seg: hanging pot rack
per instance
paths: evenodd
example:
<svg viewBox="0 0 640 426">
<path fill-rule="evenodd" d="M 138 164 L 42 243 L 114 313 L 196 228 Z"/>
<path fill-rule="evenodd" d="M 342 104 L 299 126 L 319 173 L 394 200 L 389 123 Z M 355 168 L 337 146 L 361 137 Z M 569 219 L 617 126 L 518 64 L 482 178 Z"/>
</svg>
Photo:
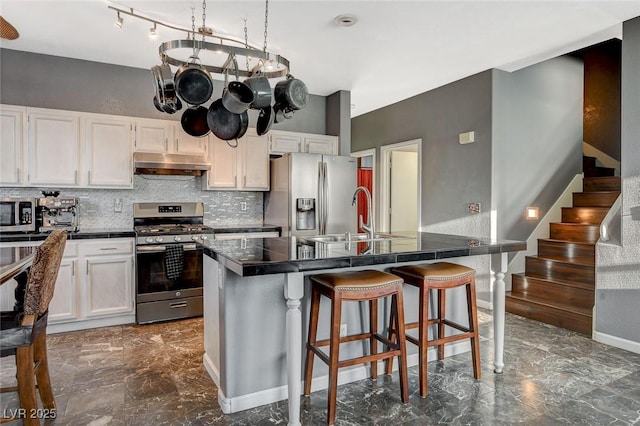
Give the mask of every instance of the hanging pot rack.
<svg viewBox="0 0 640 426">
<path fill-rule="evenodd" d="M 187 38 L 167 41 L 160 44 L 159 49 L 159 55 L 162 62 L 178 67 L 184 64 L 187 60 L 178 58 L 173 51 L 180 49 L 187 49 L 212 52 L 217 54 L 222 53 L 227 55 L 225 62 L 220 65 L 201 62 L 202 67 L 213 73 L 223 75 L 234 58 L 256 61 L 254 65 L 245 70 L 238 70 L 239 76 L 246 77 L 251 77 L 259 71 L 268 78 L 275 78 L 284 77 L 290 73 L 290 61 L 282 56 L 266 49 L 266 40 L 263 48 L 254 47 L 245 40 L 241 40 L 230 35 L 216 33 L 210 28 L 204 25 L 198 28 L 195 34 L 191 29 L 153 19 L 131 8 L 126 9 L 108 4 L 107 8 L 117 12 L 118 26 L 122 26 L 121 14 L 129 16 L 152 23 L 155 25 L 186 33 Z M 196 35 L 203 38 L 200 40 L 196 39 Z"/>
</svg>

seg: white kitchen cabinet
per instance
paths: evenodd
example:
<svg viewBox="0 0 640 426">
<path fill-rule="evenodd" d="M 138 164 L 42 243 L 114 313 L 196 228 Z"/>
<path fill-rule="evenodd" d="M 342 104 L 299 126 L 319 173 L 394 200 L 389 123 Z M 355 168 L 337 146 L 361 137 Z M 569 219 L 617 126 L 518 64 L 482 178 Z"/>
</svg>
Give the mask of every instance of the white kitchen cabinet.
<svg viewBox="0 0 640 426">
<path fill-rule="evenodd" d="M 79 315 L 78 308 L 78 298 L 77 296 L 79 288 L 78 281 L 78 243 L 67 241 L 63 257 L 58 274 L 54 290 L 54 294 L 49 306 L 49 313 L 48 320 L 50 324 L 78 319 Z"/>
<path fill-rule="evenodd" d="M 83 261 L 85 268 L 85 278 L 83 298 L 84 314 L 86 318 L 98 318 L 124 314 L 136 314 L 133 299 L 133 284 L 134 280 L 133 259 L 134 244 L 133 239 L 105 239 L 88 241 L 82 244 Z"/>
<path fill-rule="evenodd" d="M 26 129 L 25 123 L 26 119 L 26 107 L 3 105 L 0 108 L 0 185 L 5 186 L 24 186 L 26 174 L 24 172 L 24 145 Z"/>
<path fill-rule="evenodd" d="M 209 137 L 195 137 L 186 133 L 179 122 L 157 119 L 135 119 L 134 127 L 135 129 L 135 137 L 134 146 L 136 152 L 173 153 L 192 155 L 202 155 L 206 154 L 209 141 Z"/>
<path fill-rule="evenodd" d="M 209 135 L 202 137 L 195 137 L 188 134 L 183 130 L 180 123 L 175 123 L 174 128 L 173 146 L 169 147 L 176 153 L 181 154 L 202 155 L 206 155 L 209 142 Z"/>
<path fill-rule="evenodd" d="M 339 150 L 338 143 L 338 137 L 326 135 L 317 135 L 297 132 L 275 131 L 271 131 L 269 149 L 270 154 L 280 154 L 296 152 L 321 154 L 338 155 Z"/>
<path fill-rule="evenodd" d="M 27 112 L 28 118 L 28 184 L 32 186 L 45 185 L 49 186 L 54 185 L 64 187 L 79 187 L 79 170 L 81 147 L 79 127 L 79 114 L 66 111 L 35 109 L 28 108 Z"/>
<path fill-rule="evenodd" d="M 212 140 L 209 150 L 209 159 L 211 163 L 211 170 L 207 172 L 207 178 L 203 180 L 203 189 L 235 190 L 252 191 L 269 191 L 269 161 L 268 136 L 259 136 L 255 133 L 255 129 L 249 129 L 243 137 L 237 140 L 237 147 L 230 146 L 227 142 L 211 136 Z M 230 144 L 236 144 L 234 139 Z"/>
<path fill-rule="evenodd" d="M 169 142 L 173 140 L 174 126 L 174 122 L 166 120 L 152 119 L 145 119 L 137 118 L 134 123 L 135 135 L 135 151 L 146 152 L 164 153 L 169 151 Z"/>
<path fill-rule="evenodd" d="M 82 118 L 82 136 L 85 158 L 82 169 L 82 186 L 92 188 L 96 187 L 103 188 L 133 188 L 132 142 L 133 126 L 133 121 L 127 118 L 104 115 L 92 115 Z"/>
</svg>

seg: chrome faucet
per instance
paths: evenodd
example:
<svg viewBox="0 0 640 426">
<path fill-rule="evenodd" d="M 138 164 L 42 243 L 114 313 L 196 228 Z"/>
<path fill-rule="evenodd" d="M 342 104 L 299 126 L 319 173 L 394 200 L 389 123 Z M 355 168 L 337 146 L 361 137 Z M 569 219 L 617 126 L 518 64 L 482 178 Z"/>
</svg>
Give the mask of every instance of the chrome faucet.
<svg viewBox="0 0 640 426">
<path fill-rule="evenodd" d="M 367 199 L 367 223 L 364 223 L 363 216 L 359 214 L 359 227 L 366 231 L 369 239 L 374 239 L 374 226 L 372 218 L 372 197 L 370 191 L 364 186 L 358 186 L 355 191 L 353 197 L 352 205 L 356 205 L 357 200 L 357 196 L 360 191 L 364 192 Z"/>
</svg>

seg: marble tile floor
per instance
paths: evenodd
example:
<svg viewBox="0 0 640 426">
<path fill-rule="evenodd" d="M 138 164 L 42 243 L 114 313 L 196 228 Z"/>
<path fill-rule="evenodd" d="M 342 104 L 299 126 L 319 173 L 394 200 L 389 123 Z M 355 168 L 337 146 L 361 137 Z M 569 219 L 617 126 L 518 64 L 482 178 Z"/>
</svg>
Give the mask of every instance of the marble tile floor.
<svg viewBox="0 0 640 426">
<path fill-rule="evenodd" d="M 490 312 L 480 311 L 481 326 L 482 380 L 473 379 L 469 352 L 429 363 L 429 396 L 423 399 L 418 396 L 417 367 L 410 368 L 410 403 L 401 404 L 397 374 L 381 377 L 375 382 L 368 379 L 338 387 L 337 425 L 428 425 L 435 424 L 508 425 L 519 423 L 529 425 L 583 424 L 588 425 L 623 425 L 640 424 L 640 355 L 600 344 L 577 334 L 512 315 L 507 314 L 505 354 L 506 371 L 499 376 L 492 372 L 492 328 Z M 58 409 L 58 417 L 43 424 L 72 425 L 287 425 L 287 405 L 284 401 L 225 416 L 218 406 L 216 388 L 202 366 L 202 318 L 140 326 L 128 325 L 50 335 L 48 339 L 51 372 Z M 303 399 L 302 421 L 304 425 L 324 424 L 326 416 L 326 389 Z M 10 383 L 15 372 L 13 356 L 1 359 L 0 376 L 3 384 Z M 18 408 L 17 397 L 2 394 L 1 409 Z"/>
</svg>

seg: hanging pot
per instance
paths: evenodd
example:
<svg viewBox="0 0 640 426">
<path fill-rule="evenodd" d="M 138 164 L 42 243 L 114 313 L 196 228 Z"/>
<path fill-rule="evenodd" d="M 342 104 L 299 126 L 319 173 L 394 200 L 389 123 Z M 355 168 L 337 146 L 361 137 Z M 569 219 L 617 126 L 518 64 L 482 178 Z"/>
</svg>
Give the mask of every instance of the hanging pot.
<svg viewBox="0 0 640 426">
<path fill-rule="evenodd" d="M 249 120 L 247 110 L 240 114 L 235 114 L 226 109 L 222 103 L 222 99 L 218 99 L 211 104 L 207 113 L 207 123 L 209 128 L 214 134 L 218 138 L 226 141 L 236 139 L 242 137 L 247 131 Z"/>
<path fill-rule="evenodd" d="M 253 91 L 254 99 L 250 107 L 254 109 L 260 109 L 265 108 L 271 105 L 271 97 L 272 99 L 271 87 L 268 78 L 261 73 L 259 73 L 254 76 L 246 79 L 243 81 Z"/>
<path fill-rule="evenodd" d="M 190 56 L 192 62 L 185 64 L 178 69 L 175 75 L 175 87 L 178 96 L 187 103 L 191 105 L 200 105 L 207 102 L 211 97 L 213 93 L 213 82 L 209 73 L 206 69 L 196 62 L 200 60 L 195 56 Z"/>
<path fill-rule="evenodd" d="M 286 80 L 279 81 L 276 85 L 274 91 L 274 95 L 276 103 L 280 103 L 286 107 L 285 109 L 296 110 L 303 109 L 306 105 L 308 93 L 306 85 L 300 80 L 293 77 L 292 75 L 288 74 Z"/>
<path fill-rule="evenodd" d="M 185 110 L 181 118 L 182 129 L 188 134 L 195 137 L 205 137 L 210 131 L 207 121 L 207 108 L 203 106 L 193 106 Z"/>
<path fill-rule="evenodd" d="M 268 106 L 269 107 L 262 108 L 260 111 L 257 122 L 256 129 L 258 135 L 261 136 L 267 133 L 270 129 L 273 123 L 275 118 L 275 114 L 272 107 Z"/>
<path fill-rule="evenodd" d="M 233 81 L 228 84 L 223 93 L 222 99 L 222 103 L 227 110 L 235 114 L 240 114 L 246 111 L 254 100 L 254 94 L 251 88 L 243 82 L 237 81 Z"/>
<path fill-rule="evenodd" d="M 160 66 L 155 66 L 151 68 L 152 75 L 154 80 L 154 88 L 155 92 L 154 101 L 153 100 L 155 106 L 159 111 L 172 114 L 181 109 L 182 108 L 182 104 L 180 100 L 176 95 L 173 79 L 170 68 L 168 64 L 163 64 Z"/>
</svg>

